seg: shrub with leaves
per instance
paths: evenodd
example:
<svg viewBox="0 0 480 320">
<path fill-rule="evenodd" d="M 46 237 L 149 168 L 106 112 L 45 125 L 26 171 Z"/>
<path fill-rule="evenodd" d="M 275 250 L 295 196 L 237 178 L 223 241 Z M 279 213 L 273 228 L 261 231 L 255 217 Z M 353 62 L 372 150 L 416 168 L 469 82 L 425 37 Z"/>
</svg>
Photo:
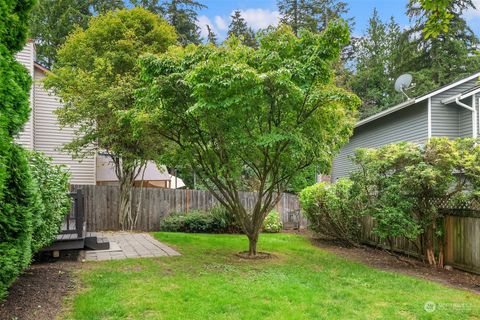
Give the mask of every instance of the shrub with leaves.
<svg viewBox="0 0 480 320">
<path fill-rule="evenodd" d="M 300 202 L 303 214 L 306 216 L 310 224 L 310 228 L 320 236 L 324 238 L 343 242 L 350 245 L 355 245 L 360 241 L 361 229 L 360 220 L 361 212 L 359 203 L 353 191 L 353 184 L 351 180 L 344 178 L 339 180 L 334 184 L 322 182 L 306 188 L 300 194 Z"/>
<path fill-rule="evenodd" d="M 282 222 L 280 218 L 280 214 L 276 211 L 272 210 L 266 217 L 263 223 L 263 229 L 262 227 L 263 232 L 272 233 L 277 233 L 281 231 L 283 226 Z"/>
<path fill-rule="evenodd" d="M 389 145 L 376 149 L 361 149 L 357 150 L 353 160 L 360 169 L 351 175 L 365 207 L 365 213 L 375 218 L 376 224 L 374 231 L 377 235 L 391 243 L 394 237 L 402 236 L 412 241 L 416 246 L 420 254 L 426 257 L 429 263 L 443 266 L 443 216 L 441 215 L 442 203 L 454 202 L 478 193 L 480 185 L 480 147 L 474 139 L 460 139 L 453 141 L 446 138 L 432 138 L 424 145 L 406 142 Z"/>
<path fill-rule="evenodd" d="M 167 216 L 162 222 L 160 227 L 162 231 L 179 232 L 204 233 L 229 233 L 236 232 L 240 229 L 236 225 L 232 216 L 225 208 L 220 205 L 217 205 L 208 211 L 195 210 L 185 213 L 173 213 Z"/>
<path fill-rule="evenodd" d="M 26 69 L 15 60 L 15 55 L 25 44 L 28 28 L 28 17 L 34 0 L 5 0 L 0 3 L 0 300 L 4 297 L 9 286 L 23 269 L 27 267 L 31 259 L 32 213 L 34 201 L 34 187 L 25 153 L 21 147 L 13 142 L 13 138 L 21 129 L 28 118 L 30 109 L 28 96 L 31 84 L 31 79 Z"/>
<path fill-rule="evenodd" d="M 34 220 L 32 246 L 33 251 L 37 251 L 44 247 L 48 246 L 55 238 L 58 233 L 61 223 L 66 215 L 69 211 L 71 204 L 71 200 L 69 194 L 69 174 L 64 166 L 56 165 L 52 164 L 52 159 L 38 152 L 33 151 L 29 153 L 29 159 L 32 175 L 37 187 L 40 202 L 34 215 Z"/>
</svg>

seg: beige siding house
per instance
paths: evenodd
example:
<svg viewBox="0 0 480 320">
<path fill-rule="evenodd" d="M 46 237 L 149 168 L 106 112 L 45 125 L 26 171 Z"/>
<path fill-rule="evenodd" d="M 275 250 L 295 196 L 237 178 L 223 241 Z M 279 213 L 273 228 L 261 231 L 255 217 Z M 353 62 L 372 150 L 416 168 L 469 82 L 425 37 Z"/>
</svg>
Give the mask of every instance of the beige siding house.
<svg viewBox="0 0 480 320">
<path fill-rule="evenodd" d="M 118 183 L 112 165 L 106 157 L 100 155 L 87 157 L 81 160 L 73 159 L 71 155 L 61 150 L 63 145 L 71 141 L 74 136 L 74 128 L 60 128 L 54 111 L 63 105 L 58 98 L 44 88 L 42 81 L 48 70 L 35 62 L 35 47 L 33 42 L 29 41 L 24 48 L 16 56 L 17 61 L 26 67 L 34 81 L 30 96 L 31 116 L 16 140 L 26 148 L 39 151 L 53 158 L 53 163 L 66 165 L 71 175 L 71 184 L 90 184 L 109 185 Z M 183 181 L 171 175 L 163 168 L 158 169 L 155 164 L 149 163 L 145 172 L 143 184 L 150 187 L 179 188 L 184 186 Z M 136 184 L 142 183 L 136 180 Z"/>
<path fill-rule="evenodd" d="M 54 111 L 63 105 L 58 98 L 50 94 L 44 87 L 41 81 L 45 76 L 47 70 L 35 62 L 35 45 L 30 41 L 16 56 L 17 60 L 25 66 L 34 80 L 30 95 L 31 115 L 23 130 L 18 136 L 17 141 L 25 147 L 39 151 L 53 158 L 53 163 L 66 165 L 71 174 L 71 184 L 96 184 L 95 160 L 94 156 L 88 157 L 80 161 L 74 159 L 68 153 L 61 151 L 62 146 L 72 140 L 74 128 L 60 128 Z"/>
</svg>

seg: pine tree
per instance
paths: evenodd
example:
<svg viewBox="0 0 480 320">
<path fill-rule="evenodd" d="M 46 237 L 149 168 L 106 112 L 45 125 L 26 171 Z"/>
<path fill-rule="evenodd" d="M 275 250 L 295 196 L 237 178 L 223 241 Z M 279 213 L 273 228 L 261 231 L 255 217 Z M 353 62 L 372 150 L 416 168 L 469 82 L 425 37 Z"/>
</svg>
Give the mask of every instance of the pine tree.
<svg viewBox="0 0 480 320">
<path fill-rule="evenodd" d="M 247 24 L 245 20 L 242 16 L 240 11 L 237 9 L 231 17 L 231 22 L 228 29 L 228 37 L 234 36 L 240 39 L 244 45 L 252 47 L 257 47 L 258 45 L 257 41 L 256 41 L 254 32 Z"/>
<path fill-rule="evenodd" d="M 217 37 L 216 35 L 211 28 L 210 25 L 207 24 L 207 32 L 208 30 L 207 40 L 208 42 L 214 45 L 217 45 Z"/>
<path fill-rule="evenodd" d="M 196 0 L 169 0 L 164 2 L 163 7 L 164 16 L 171 25 L 174 26 L 178 34 L 180 43 L 184 45 L 191 43 L 198 44 L 201 42 L 200 29 L 197 25 L 197 17 L 198 15 L 197 10 L 205 8 L 207 7 Z"/>
<path fill-rule="evenodd" d="M 58 48 L 62 46 L 66 39 L 68 34 L 72 32 L 76 27 L 86 28 L 88 21 L 91 16 L 111 10 L 123 7 L 124 3 L 120 0 L 38 0 L 37 4 L 31 12 L 30 23 L 30 36 L 36 41 L 37 61 L 49 69 L 56 60 L 56 55 Z"/>
<path fill-rule="evenodd" d="M 153 13 L 163 16 L 164 12 L 162 4 L 160 0 L 130 0 L 130 3 L 136 7 L 140 7 L 145 9 Z"/>
<path fill-rule="evenodd" d="M 402 96 L 395 92 L 393 85 L 397 72 L 395 64 L 399 50 L 398 45 L 401 35 L 401 31 L 399 26 L 392 17 L 389 22 L 383 22 L 380 18 L 377 10 L 375 8 L 373 14 L 369 21 L 369 25 L 365 36 L 359 39 L 355 46 L 355 74 L 350 84 L 353 90 L 361 99 L 363 103 L 360 109 L 362 119 L 363 118 L 377 112 L 394 103 L 401 101 Z"/>
<path fill-rule="evenodd" d="M 418 5 L 417 1 L 411 1 L 407 7 L 407 14 L 413 24 L 412 28 L 406 32 L 406 36 L 403 39 L 403 45 L 409 48 L 411 58 L 402 65 L 402 69 L 406 71 L 418 71 L 424 77 L 429 78 L 433 81 L 432 86 L 440 86 L 472 73 L 480 69 L 480 59 L 477 54 L 480 41 L 463 17 L 463 13 L 469 9 L 475 9 L 474 3 L 470 0 L 452 0 L 447 7 L 447 11 L 451 16 L 449 23 L 448 29 L 434 37 L 418 37 L 417 35 L 425 30 L 429 20 L 425 9 Z"/>
<path fill-rule="evenodd" d="M 278 0 L 277 3 L 281 16 L 281 22 L 290 26 L 297 36 L 301 28 L 314 32 L 324 30 L 330 21 L 335 20 L 347 14 L 348 10 L 347 4 L 345 2 L 336 0 Z M 346 19 L 352 27 L 353 22 L 352 19 Z"/>
</svg>

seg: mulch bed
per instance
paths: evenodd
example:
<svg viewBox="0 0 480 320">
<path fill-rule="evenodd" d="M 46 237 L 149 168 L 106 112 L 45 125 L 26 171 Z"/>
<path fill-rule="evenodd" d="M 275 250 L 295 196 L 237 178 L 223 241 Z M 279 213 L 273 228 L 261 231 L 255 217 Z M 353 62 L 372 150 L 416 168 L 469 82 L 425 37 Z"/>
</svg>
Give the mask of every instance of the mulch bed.
<svg viewBox="0 0 480 320">
<path fill-rule="evenodd" d="M 470 273 L 455 269 L 451 270 L 441 269 L 429 266 L 424 264 L 420 261 L 415 259 L 402 256 L 401 261 L 394 255 L 382 250 L 367 246 L 355 247 L 345 247 L 339 244 L 316 239 L 312 239 L 313 243 L 317 246 L 321 248 L 351 260 L 365 264 L 369 266 L 387 271 L 397 272 L 441 283 L 448 286 L 460 289 L 467 290 L 480 294 L 480 275 Z"/>
<path fill-rule="evenodd" d="M 245 252 L 240 252 L 236 254 L 236 256 L 242 259 L 253 260 L 260 260 L 276 258 L 276 256 L 272 254 L 265 252 L 256 252 L 258 253 L 254 256 L 249 255 L 249 252 L 247 251 L 243 251 Z"/>
<path fill-rule="evenodd" d="M 28 320 L 33 319 L 38 320 L 55 319 L 61 310 L 64 300 L 77 286 L 72 272 L 79 267 L 81 263 L 77 262 L 71 262 L 60 261 L 56 262 L 43 262 L 35 263 L 18 278 L 9 290 L 9 294 L 6 299 L 0 303 L 0 320 L 10 320 L 14 319 L 23 320 Z"/>
</svg>

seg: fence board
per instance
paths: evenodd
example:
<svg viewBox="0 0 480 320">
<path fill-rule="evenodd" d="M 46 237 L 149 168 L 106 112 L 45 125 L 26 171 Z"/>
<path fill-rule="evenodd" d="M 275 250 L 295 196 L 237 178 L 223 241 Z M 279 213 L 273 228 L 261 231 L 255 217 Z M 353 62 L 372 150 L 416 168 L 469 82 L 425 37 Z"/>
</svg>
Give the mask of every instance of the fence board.
<svg viewBox="0 0 480 320">
<path fill-rule="evenodd" d="M 194 210 L 207 210 L 213 207 L 218 202 L 209 191 L 193 190 L 150 188 L 143 188 L 142 201 L 140 215 L 137 222 L 136 229 L 144 231 L 154 231 L 159 230 L 162 219 L 167 215 L 173 212 L 186 212 Z M 120 230 L 120 226 L 118 218 L 119 200 L 119 188 L 115 186 L 74 185 L 72 190 L 81 189 L 84 191 L 86 205 L 87 231 L 92 232 L 110 230 Z M 302 217 L 301 218 L 298 199 L 295 195 L 289 194 L 283 194 L 279 202 L 275 207 L 280 214 L 282 222 L 286 225 L 290 223 L 300 227 L 306 227 L 307 223 L 306 219 Z M 256 194 L 252 192 L 242 192 L 238 195 L 247 208 L 252 209 L 256 198 Z M 135 210 L 140 200 L 140 188 L 134 188 L 132 196 L 132 210 Z"/>
</svg>

